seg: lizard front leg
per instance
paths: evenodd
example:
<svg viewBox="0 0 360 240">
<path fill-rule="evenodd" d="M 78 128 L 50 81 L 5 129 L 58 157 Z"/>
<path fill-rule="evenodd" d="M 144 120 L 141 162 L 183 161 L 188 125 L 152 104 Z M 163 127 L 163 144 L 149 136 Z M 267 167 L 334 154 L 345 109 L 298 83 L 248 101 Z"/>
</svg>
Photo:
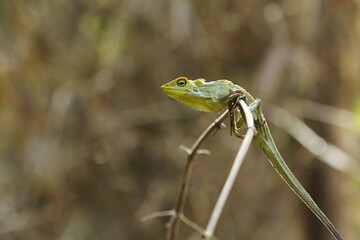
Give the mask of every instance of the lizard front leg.
<svg viewBox="0 0 360 240">
<path fill-rule="evenodd" d="M 230 134 L 231 136 L 233 132 L 237 137 L 243 138 L 237 132 L 236 122 L 235 118 L 236 116 L 237 110 L 239 107 L 239 102 L 242 98 L 243 101 L 245 99 L 245 95 L 234 91 L 230 88 L 227 89 L 231 92 L 229 93 L 231 93 L 228 98 L 228 108 L 230 123 Z"/>
<path fill-rule="evenodd" d="M 233 107 L 232 111 L 235 113 L 233 118 L 230 118 L 231 123 L 232 121 L 231 127 L 232 127 L 231 131 L 234 132 L 234 135 L 242 139 L 245 137 L 244 135 L 239 133 L 240 128 L 245 124 L 244 115 L 242 112 L 242 109 L 240 105 L 240 100 L 244 100 L 240 98 L 237 98 L 235 103 L 234 103 L 232 107 Z M 250 110 L 252 113 L 255 121 L 255 125 L 256 127 L 260 126 L 265 123 L 265 120 L 262 113 L 261 106 L 261 100 L 259 99 L 255 99 L 249 106 Z M 241 116 L 237 119 L 235 119 L 235 115 Z"/>
</svg>

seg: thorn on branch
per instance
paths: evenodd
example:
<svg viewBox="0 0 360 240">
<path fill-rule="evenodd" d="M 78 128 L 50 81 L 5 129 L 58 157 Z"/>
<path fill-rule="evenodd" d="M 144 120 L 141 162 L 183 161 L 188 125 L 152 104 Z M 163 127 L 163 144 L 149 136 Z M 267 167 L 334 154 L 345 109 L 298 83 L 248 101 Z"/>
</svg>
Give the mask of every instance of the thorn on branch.
<svg viewBox="0 0 360 240">
<path fill-rule="evenodd" d="M 211 155 L 211 152 L 209 150 L 205 149 L 198 149 L 200 150 L 196 150 L 195 154 L 202 155 L 200 154 Z M 193 154 L 192 150 L 189 148 L 185 146 L 181 145 L 180 144 L 179 149 L 185 151 L 187 155 L 189 155 Z"/>
<path fill-rule="evenodd" d="M 192 151 L 191 150 L 191 149 L 183 145 L 181 145 L 180 144 L 179 149 L 184 151 L 187 155 L 190 155 Z"/>
<path fill-rule="evenodd" d="M 162 211 L 160 211 L 154 212 L 142 217 L 140 220 L 142 222 L 148 221 L 153 219 L 156 218 L 161 217 L 172 216 L 176 215 L 176 212 L 173 208 L 172 210 Z"/>
<path fill-rule="evenodd" d="M 201 155 L 199 154 L 211 155 L 211 152 L 209 150 L 205 149 L 200 149 L 196 151 L 196 154 Z"/>
</svg>

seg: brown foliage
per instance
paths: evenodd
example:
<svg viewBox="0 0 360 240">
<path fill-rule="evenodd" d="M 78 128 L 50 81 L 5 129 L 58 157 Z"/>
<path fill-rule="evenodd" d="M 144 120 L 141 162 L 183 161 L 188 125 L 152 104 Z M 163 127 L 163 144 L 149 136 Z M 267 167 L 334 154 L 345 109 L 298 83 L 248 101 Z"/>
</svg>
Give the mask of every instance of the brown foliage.
<svg viewBox="0 0 360 240">
<path fill-rule="evenodd" d="M 262 1 L 179 1 L 115 1 L 109 0 L 47 1 L 3 0 L 0 4 L 0 192 L 1 239 L 165 239 L 164 218 L 140 224 L 140 217 L 153 211 L 173 208 L 178 190 L 185 157 L 176 147 L 181 144 L 190 144 L 216 116 L 195 112 L 176 103 L 160 92 L 160 85 L 179 76 L 192 78 L 203 77 L 209 80 L 224 78 L 229 79 L 245 87 L 257 97 L 280 104 L 289 96 L 313 100 L 351 110 L 360 90 L 359 46 L 360 39 L 358 1 L 334 1 L 288 0 L 272 2 Z M 222 239 L 329 239 L 328 233 L 287 188 L 269 166 L 264 157 L 255 148 L 243 168 L 217 234 Z M 291 167 L 334 221 L 346 239 L 357 239 L 360 233 L 359 216 L 359 190 L 346 177 L 310 159 L 314 157 L 279 131 L 274 135 Z M 225 130 L 206 145 L 213 153 L 211 157 L 200 157 L 195 165 L 186 214 L 201 225 L 206 221 L 239 143 Z M 326 126 L 312 124 L 321 135 L 345 148 L 355 156 L 359 155 L 358 138 Z M 182 236 L 188 236 L 192 233 L 184 227 Z"/>
</svg>

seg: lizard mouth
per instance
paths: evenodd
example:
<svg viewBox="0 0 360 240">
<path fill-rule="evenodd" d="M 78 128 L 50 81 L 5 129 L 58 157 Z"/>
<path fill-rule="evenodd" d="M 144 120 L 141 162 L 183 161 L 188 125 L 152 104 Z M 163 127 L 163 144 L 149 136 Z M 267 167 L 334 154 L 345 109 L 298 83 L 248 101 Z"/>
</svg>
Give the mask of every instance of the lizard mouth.
<svg viewBox="0 0 360 240">
<path fill-rule="evenodd" d="M 161 88 L 165 93 L 169 93 L 177 91 L 175 92 L 186 92 L 189 90 L 185 89 L 181 89 L 172 87 L 165 86 L 167 85 L 162 85 Z"/>
<path fill-rule="evenodd" d="M 184 102 L 185 97 L 186 99 L 187 93 L 190 92 L 186 89 L 181 89 L 173 87 L 163 86 L 161 86 L 161 88 L 164 93 L 170 97 L 175 99 L 181 102 Z"/>
</svg>

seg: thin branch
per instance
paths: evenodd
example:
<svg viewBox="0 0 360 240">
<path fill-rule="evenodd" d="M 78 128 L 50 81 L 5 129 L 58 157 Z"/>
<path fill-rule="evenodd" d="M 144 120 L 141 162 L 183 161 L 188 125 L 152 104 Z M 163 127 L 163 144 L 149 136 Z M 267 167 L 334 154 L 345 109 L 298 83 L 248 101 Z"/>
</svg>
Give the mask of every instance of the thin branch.
<svg viewBox="0 0 360 240">
<path fill-rule="evenodd" d="M 243 142 L 241 145 L 230 172 L 214 208 L 204 234 L 204 239 L 208 239 L 212 238 L 217 224 L 224 207 L 224 206 L 232 188 L 242 163 L 248 150 L 253 137 L 255 133 L 254 120 L 251 112 L 249 108 L 242 99 L 240 102 L 241 106 L 244 111 L 247 125 L 248 128 Z"/>
<path fill-rule="evenodd" d="M 227 110 L 211 124 L 207 128 L 196 141 L 190 150 L 186 150 L 187 154 L 188 154 L 187 161 L 183 174 L 182 179 L 180 191 L 175 210 L 175 214 L 171 218 L 168 224 L 169 228 L 167 235 L 167 240 L 174 240 L 177 238 L 179 230 L 179 217 L 183 212 L 188 189 L 192 170 L 194 157 L 198 154 L 199 148 L 204 141 L 213 133 L 220 128 L 222 123 L 228 115 L 228 111 Z"/>
<path fill-rule="evenodd" d="M 352 131 L 356 130 L 356 118 L 355 114 L 351 111 L 344 109 L 324 104 L 319 103 L 314 101 L 306 100 L 292 97 L 285 100 L 290 103 L 288 109 L 292 110 L 299 108 L 298 113 L 300 109 L 302 116 L 308 119 L 319 121 L 331 125 L 343 128 Z"/>
</svg>

